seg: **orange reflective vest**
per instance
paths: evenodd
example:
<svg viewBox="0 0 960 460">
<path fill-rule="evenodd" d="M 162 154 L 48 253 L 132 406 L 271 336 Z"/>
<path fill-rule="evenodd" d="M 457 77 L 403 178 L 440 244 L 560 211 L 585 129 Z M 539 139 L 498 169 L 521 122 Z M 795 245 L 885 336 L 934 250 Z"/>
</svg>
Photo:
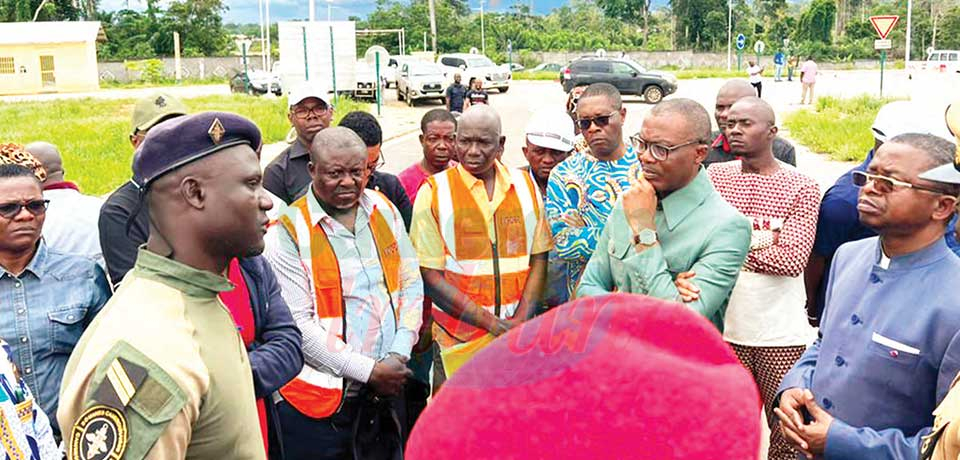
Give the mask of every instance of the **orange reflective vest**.
<svg viewBox="0 0 960 460">
<path fill-rule="evenodd" d="M 279 222 L 298 245 L 300 259 L 309 276 L 315 296 L 316 321 L 328 332 L 327 345 L 329 350 L 343 349 L 347 327 L 341 275 L 336 254 L 319 222 L 315 225 L 309 209 L 309 194 L 291 204 L 287 212 L 280 216 Z M 338 411 L 341 405 L 345 386 L 343 379 L 327 371 L 313 368 L 305 363 L 300 375 L 280 389 L 280 393 L 289 404 L 306 416 L 318 419 L 328 417 Z M 392 228 L 379 209 L 388 209 L 396 215 L 396 210 L 380 192 L 366 190 L 365 195 L 375 203 L 368 222 L 375 241 L 385 282 L 394 310 L 394 321 L 398 318 L 398 295 L 400 287 L 400 267 L 401 261 L 398 244 Z"/>
<path fill-rule="evenodd" d="M 432 191 L 432 211 L 438 222 L 445 249 L 445 261 L 444 274 L 446 281 L 471 298 L 474 302 L 494 315 L 505 319 L 513 316 L 523 294 L 529 270 L 529 261 L 542 205 L 539 191 L 527 173 L 516 169 L 510 169 L 512 185 L 493 215 L 495 238 L 491 241 L 487 222 L 456 167 L 428 178 Z M 444 348 L 475 340 L 488 332 L 456 319 L 435 306 L 433 313 L 435 324 L 434 332 L 437 342 Z"/>
</svg>

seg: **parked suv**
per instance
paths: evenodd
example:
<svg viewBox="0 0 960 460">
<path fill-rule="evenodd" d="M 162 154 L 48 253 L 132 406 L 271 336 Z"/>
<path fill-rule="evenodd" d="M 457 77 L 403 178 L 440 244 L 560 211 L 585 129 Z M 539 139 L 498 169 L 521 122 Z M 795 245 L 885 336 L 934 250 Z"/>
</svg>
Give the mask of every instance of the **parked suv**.
<svg viewBox="0 0 960 460">
<path fill-rule="evenodd" d="M 480 54 L 472 54 L 458 53 L 456 54 L 445 54 L 440 56 L 437 61 L 443 68 L 447 84 L 452 82 L 454 74 L 460 73 L 464 84 L 468 83 L 471 78 L 478 78 L 482 80 L 484 89 L 497 89 L 502 93 L 508 92 L 509 84 L 512 77 L 509 69 L 504 69 L 496 65 L 488 58 Z"/>
<path fill-rule="evenodd" d="M 445 88 L 443 70 L 436 64 L 428 62 L 406 62 L 401 64 L 397 74 L 397 97 L 399 101 L 406 100 L 409 106 L 414 105 L 415 101 L 425 99 L 437 99 L 443 101 Z"/>
<path fill-rule="evenodd" d="M 563 71 L 561 75 L 561 83 L 565 92 L 569 92 L 574 86 L 582 83 L 589 84 L 601 82 L 612 84 L 624 95 L 635 95 L 642 96 L 646 102 L 656 104 L 664 97 L 675 92 L 677 88 L 677 79 L 673 74 L 662 72 L 646 70 L 643 66 L 627 58 L 584 57 L 572 61 Z"/>
</svg>

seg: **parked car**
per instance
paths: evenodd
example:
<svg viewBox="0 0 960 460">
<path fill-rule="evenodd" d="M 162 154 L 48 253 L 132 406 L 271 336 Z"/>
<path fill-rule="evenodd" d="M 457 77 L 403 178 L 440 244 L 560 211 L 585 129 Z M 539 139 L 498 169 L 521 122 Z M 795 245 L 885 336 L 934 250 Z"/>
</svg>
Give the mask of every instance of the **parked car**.
<svg viewBox="0 0 960 460">
<path fill-rule="evenodd" d="M 363 60 L 358 60 L 355 65 L 355 71 L 356 87 L 353 93 L 354 97 L 358 99 L 365 99 L 376 100 L 377 83 L 375 70 Z"/>
<path fill-rule="evenodd" d="M 454 74 L 460 73 L 464 83 L 468 83 L 472 77 L 482 79 L 485 90 L 497 89 L 502 93 L 508 92 L 511 76 L 510 72 L 497 66 L 488 57 L 478 54 L 457 53 L 440 55 L 437 61 L 444 69 L 445 83 L 452 83 Z"/>
<path fill-rule="evenodd" d="M 960 51 L 954 50 L 933 50 L 928 54 L 927 59 L 923 65 L 923 70 L 931 70 L 941 72 L 960 72 Z"/>
<path fill-rule="evenodd" d="M 656 104 L 664 97 L 676 92 L 678 83 L 674 75 L 666 72 L 650 71 L 628 58 L 585 57 L 572 61 L 562 72 L 561 81 L 564 91 L 568 92 L 575 86 L 582 83 L 589 84 L 601 82 L 612 84 L 624 95 L 635 95 L 642 96 L 645 102 Z"/>
<path fill-rule="evenodd" d="M 416 62 L 406 62 L 401 65 L 397 79 L 397 100 L 406 101 L 408 105 L 413 106 L 417 100 L 432 99 L 444 100 L 445 80 L 442 67 L 434 63 Z"/>
<path fill-rule="evenodd" d="M 553 72 L 559 72 L 564 67 L 560 64 L 552 63 L 541 63 L 533 68 L 534 72 L 546 71 Z"/>
<path fill-rule="evenodd" d="M 526 69 L 525 68 L 522 64 L 516 63 L 503 63 L 505 64 L 501 64 L 501 67 L 512 72 L 522 71 Z"/>
<path fill-rule="evenodd" d="M 279 75 L 262 70 L 249 70 L 247 73 L 251 90 L 257 94 L 263 94 L 272 93 L 278 96 L 282 95 L 282 88 Z"/>
</svg>

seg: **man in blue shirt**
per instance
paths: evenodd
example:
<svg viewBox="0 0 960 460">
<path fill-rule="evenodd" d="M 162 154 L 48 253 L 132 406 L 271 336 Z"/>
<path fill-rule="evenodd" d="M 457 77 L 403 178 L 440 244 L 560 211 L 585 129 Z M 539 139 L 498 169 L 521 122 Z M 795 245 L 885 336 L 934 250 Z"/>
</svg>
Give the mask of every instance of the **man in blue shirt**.
<svg viewBox="0 0 960 460">
<path fill-rule="evenodd" d="M 39 405 L 46 414 L 56 414 L 62 377 L 70 354 L 84 331 L 109 298 L 111 292 L 104 270 L 91 259 L 80 256 L 62 254 L 49 248 L 41 238 L 47 202 L 43 197 L 41 185 L 45 172 L 36 160 L 16 144 L 0 145 L 0 337 L 10 344 L 12 358 Z M 59 436 L 56 418 L 50 419 L 55 436 Z"/>
<path fill-rule="evenodd" d="M 954 144 L 930 134 L 903 134 L 888 141 L 878 149 L 865 172 L 854 171 L 852 181 L 861 188 L 857 205 L 860 221 L 880 235 L 843 245 L 835 255 L 826 292 L 825 312 L 818 339 L 784 378 L 779 391 L 777 414 L 785 437 L 806 456 L 830 459 L 918 459 L 922 437 L 929 433 L 933 422 L 932 411 L 947 392 L 960 368 L 960 300 L 950 288 L 960 284 L 960 261 L 947 247 L 943 235 L 957 204 L 957 187 L 917 178 L 921 172 L 953 161 Z"/>
<path fill-rule="evenodd" d="M 785 54 L 781 51 L 777 51 L 774 57 L 775 71 L 775 81 L 778 82 L 782 81 L 782 72 L 785 62 Z"/>
<path fill-rule="evenodd" d="M 811 255 L 804 273 L 807 296 L 806 309 L 810 323 L 815 326 L 819 325 L 831 262 L 837 250 L 842 244 L 876 235 L 875 231 L 861 224 L 857 210 L 858 188 L 852 183 L 852 172 L 857 171 L 866 171 L 875 151 L 887 140 L 904 133 L 927 133 L 949 138 L 942 120 L 938 116 L 944 112 L 909 101 L 896 101 L 885 105 L 879 111 L 871 128 L 876 144 L 868 153 L 864 161 L 843 175 L 830 187 L 822 198 L 815 242 Z M 955 253 L 960 254 L 960 245 L 954 236 L 956 215 L 948 226 L 945 236 L 946 243 Z"/>
</svg>

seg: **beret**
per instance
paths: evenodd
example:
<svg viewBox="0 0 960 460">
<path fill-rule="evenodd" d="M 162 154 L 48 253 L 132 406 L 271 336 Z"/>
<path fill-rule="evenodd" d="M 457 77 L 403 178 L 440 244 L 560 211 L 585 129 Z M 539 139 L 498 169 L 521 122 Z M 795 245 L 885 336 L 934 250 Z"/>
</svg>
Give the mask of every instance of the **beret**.
<svg viewBox="0 0 960 460">
<path fill-rule="evenodd" d="M 685 459 L 757 459 L 760 453 L 762 408 L 755 382 L 711 322 L 681 305 L 634 294 L 616 294 L 575 300 L 517 327 L 484 348 L 447 380 L 418 420 L 407 444 L 407 459 L 573 459 L 622 458 L 660 460 Z"/>
<path fill-rule="evenodd" d="M 248 145 L 255 150 L 259 150 L 261 143 L 261 133 L 253 122 L 239 115 L 225 112 L 204 112 L 196 114 L 177 117 L 161 122 L 150 129 L 134 156 L 133 163 L 133 180 L 140 188 L 146 188 L 155 180 L 163 175 L 221 150 L 238 145 Z"/>
</svg>

